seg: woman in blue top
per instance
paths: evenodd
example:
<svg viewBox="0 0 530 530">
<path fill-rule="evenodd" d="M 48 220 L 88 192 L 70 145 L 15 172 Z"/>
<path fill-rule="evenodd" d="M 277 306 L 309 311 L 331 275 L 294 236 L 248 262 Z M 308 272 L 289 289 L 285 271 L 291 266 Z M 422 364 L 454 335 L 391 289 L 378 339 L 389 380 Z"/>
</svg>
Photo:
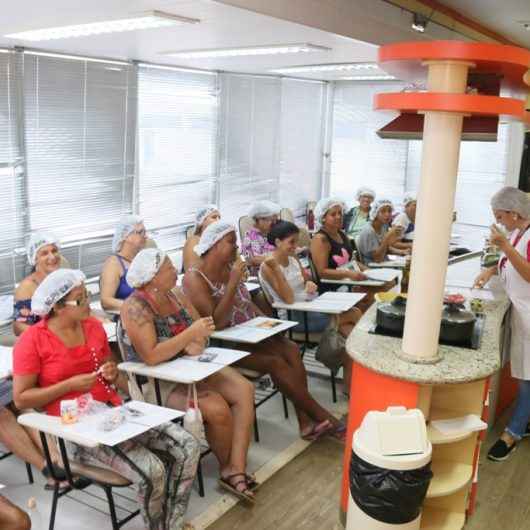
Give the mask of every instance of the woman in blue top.
<svg viewBox="0 0 530 530">
<path fill-rule="evenodd" d="M 112 255 L 104 262 L 100 278 L 100 296 L 102 308 L 106 310 L 120 310 L 122 303 L 135 290 L 126 282 L 126 274 L 130 264 L 139 251 L 145 247 L 146 241 L 146 230 L 141 217 L 134 215 L 128 215 L 120 219 L 116 228 L 112 243 Z"/>
</svg>

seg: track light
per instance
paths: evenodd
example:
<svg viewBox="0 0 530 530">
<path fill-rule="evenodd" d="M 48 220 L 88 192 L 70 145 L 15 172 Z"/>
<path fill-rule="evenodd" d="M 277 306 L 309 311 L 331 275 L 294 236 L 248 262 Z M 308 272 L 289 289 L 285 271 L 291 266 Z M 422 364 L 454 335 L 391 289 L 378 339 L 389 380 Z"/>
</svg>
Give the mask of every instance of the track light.
<svg viewBox="0 0 530 530">
<path fill-rule="evenodd" d="M 413 13 L 413 18 L 412 27 L 415 31 L 423 33 L 425 31 L 429 18 L 426 16 L 422 14 L 418 13 Z"/>
</svg>

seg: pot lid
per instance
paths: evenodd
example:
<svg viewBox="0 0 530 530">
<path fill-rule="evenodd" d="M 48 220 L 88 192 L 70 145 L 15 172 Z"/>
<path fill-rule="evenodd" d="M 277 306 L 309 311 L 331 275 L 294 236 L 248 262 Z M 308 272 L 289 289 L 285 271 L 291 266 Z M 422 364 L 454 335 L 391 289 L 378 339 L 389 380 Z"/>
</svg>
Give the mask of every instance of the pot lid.
<svg viewBox="0 0 530 530">
<path fill-rule="evenodd" d="M 442 321 L 454 323 L 464 323 L 475 322 L 476 318 L 475 314 L 470 311 L 466 310 L 463 305 L 457 304 L 447 304 L 442 313 Z"/>
</svg>

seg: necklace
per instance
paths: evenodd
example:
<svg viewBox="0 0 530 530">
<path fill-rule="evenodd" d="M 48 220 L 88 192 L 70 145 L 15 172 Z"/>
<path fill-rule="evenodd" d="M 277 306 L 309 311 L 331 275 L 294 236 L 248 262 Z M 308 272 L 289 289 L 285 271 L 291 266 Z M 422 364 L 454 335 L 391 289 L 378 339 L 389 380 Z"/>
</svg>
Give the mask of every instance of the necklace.
<svg viewBox="0 0 530 530">
<path fill-rule="evenodd" d="M 103 386 L 108 394 L 111 394 L 115 389 L 114 385 L 108 383 L 103 377 L 101 373 L 98 373 L 98 371 L 102 366 L 96 354 L 96 351 L 94 347 L 91 347 L 89 351 L 92 357 L 94 364 L 94 370 L 97 374 L 97 378 Z"/>
</svg>

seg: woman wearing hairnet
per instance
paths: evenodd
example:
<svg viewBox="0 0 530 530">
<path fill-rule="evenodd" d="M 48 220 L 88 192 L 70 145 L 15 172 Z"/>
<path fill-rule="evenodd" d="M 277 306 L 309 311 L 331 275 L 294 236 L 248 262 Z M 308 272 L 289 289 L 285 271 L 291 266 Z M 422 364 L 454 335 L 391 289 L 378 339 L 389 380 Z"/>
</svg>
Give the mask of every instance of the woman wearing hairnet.
<svg viewBox="0 0 530 530">
<path fill-rule="evenodd" d="M 222 329 L 246 322 L 262 314 L 258 307 L 253 303 L 243 281 L 246 271 L 246 265 L 237 257 L 237 241 L 235 227 L 228 223 L 219 221 L 210 225 L 203 233 L 195 251 L 202 258 L 199 266 L 188 271 L 184 278 L 184 290 L 201 315 L 213 317 L 217 329 Z M 239 366 L 264 374 L 268 373 L 277 387 L 286 397 L 292 401 L 296 409 L 302 438 L 312 440 L 326 434 L 331 434 L 341 439 L 345 436 L 345 427 L 314 399 L 308 391 L 307 377 L 298 346 L 280 334 L 254 345 L 244 345 L 251 354 L 238 362 Z"/>
<path fill-rule="evenodd" d="M 268 200 L 264 200 L 256 203 L 251 207 L 248 214 L 254 221 L 254 225 L 244 234 L 242 242 L 242 253 L 246 260 L 249 266 L 250 273 L 256 275 L 261 264 L 274 249 L 267 240 L 267 236 L 273 224 L 276 222 L 281 209 L 278 205 Z"/>
<path fill-rule="evenodd" d="M 85 276 L 80 270 L 60 269 L 50 274 L 39 286 L 32 297 L 33 310 L 42 317 L 41 321 L 26 331 L 16 344 L 13 355 L 14 389 L 15 404 L 20 408 L 44 408 L 49 415 L 60 416 L 60 402 L 65 399 L 75 399 L 88 392 L 98 401 L 115 406 L 121 405 L 122 401 L 113 385 L 118 373 L 116 365 L 110 358 L 110 351 L 105 331 L 101 323 L 90 315 L 89 298 L 84 284 Z M 91 448 L 67 442 L 67 448 L 74 461 L 91 462 L 109 467 L 128 479 L 137 487 L 140 509 L 146 528 L 156 529 L 182 528 L 199 457 L 199 445 L 195 438 L 178 425 L 168 422 L 114 447 L 102 445 Z M 162 451 L 172 463 L 167 466 L 152 450 Z"/>
<path fill-rule="evenodd" d="M 145 249 L 134 258 L 126 277 L 136 291 L 124 302 L 121 311 L 123 326 L 123 343 L 129 361 L 142 361 L 150 365 L 158 364 L 183 355 L 199 355 L 203 353 L 209 336 L 215 329 L 212 317 L 201 318 L 193 306 L 179 289 L 175 288 L 177 273 L 170 259 L 160 249 Z M 246 472 L 247 456 L 254 416 L 254 386 L 230 366 L 197 383 L 199 406 L 205 425 L 208 444 L 217 458 L 220 468 L 220 485 L 246 501 L 253 502 L 256 483 Z M 163 405 L 180 410 L 186 409 L 188 385 L 161 381 L 159 385 Z M 148 401 L 156 403 L 155 388 L 150 384 L 143 394 Z"/>
<path fill-rule="evenodd" d="M 371 222 L 364 227 L 357 239 L 356 243 L 363 262 L 367 264 L 371 262 L 380 262 L 384 261 L 389 253 L 398 254 L 407 254 L 411 251 L 394 248 L 394 244 L 401 239 L 403 232 L 402 226 L 389 227 L 392 220 L 393 206 L 391 201 L 384 199 L 379 199 L 372 207 L 370 214 Z"/>
<path fill-rule="evenodd" d="M 185 272 L 191 267 L 197 264 L 200 259 L 194 252 L 194 248 L 198 243 L 201 235 L 205 228 L 210 224 L 221 219 L 219 208 L 213 204 L 209 204 L 197 210 L 193 234 L 188 237 L 183 248 L 183 270 Z"/>
<path fill-rule="evenodd" d="M 20 282 L 14 293 L 14 311 L 13 332 L 18 336 L 26 329 L 40 320 L 39 316 L 33 313 L 31 307 L 31 298 L 37 287 L 44 279 L 47 275 L 56 270 L 60 267 L 61 259 L 59 242 L 56 236 L 50 233 L 39 231 L 31 234 L 26 247 L 27 260 L 32 268 L 32 272 Z"/>
<path fill-rule="evenodd" d="M 475 287 L 483 288 L 493 275 L 498 274 L 511 303 L 508 337 L 511 339 L 504 344 L 509 349 L 512 377 L 518 380 L 519 390 L 514 411 L 506 428 L 500 438 L 489 450 L 488 458 L 495 461 L 505 460 L 516 448 L 518 442 L 524 437 L 530 435 L 528 424 L 530 417 L 530 229 L 530 203 L 525 193 L 513 187 L 504 187 L 491 198 L 491 206 L 497 223 L 505 227 L 511 235 L 508 239 L 497 225 L 492 225 L 491 229 L 490 242 L 498 247 L 503 254 L 497 265 L 484 270 L 475 280 Z"/>
<path fill-rule="evenodd" d="M 319 286 L 319 291 L 333 290 L 333 284 L 322 283 L 320 279 L 330 279 L 339 280 L 343 279 L 360 280 L 366 279 L 359 266 L 353 260 L 354 256 L 352 244 L 346 234 L 342 231 L 344 203 L 339 199 L 330 197 L 321 199 L 315 207 L 315 217 L 317 226 L 319 230 L 311 240 L 311 257 L 318 277 L 315 279 Z M 345 266 L 352 263 L 356 266 L 352 268 Z"/>
<path fill-rule="evenodd" d="M 343 228 L 350 239 L 355 240 L 362 229 L 369 221 L 369 216 L 371 205 L 375 199 L 376 195 L 372 189 L 366 187 L 362 187 L 357 190 L 356 197 L 358 205 L 353 207 L 344 215 Z"/>
<path fill-rule="evenodd" d="M 412 242 L 414 238 L 415 223 L 417 200 L 415 196 L 411 194 L 406 194 L 403 200 L 404 211 L 396 216 L 392 223 L 393 226 L 398 226 L 402 227 L 402 240 L 395 243 L 396 248 L 405 250 L 412 247 Z"/>
<path fill-rule="evenodd" d="M 100 301 L 104 310 L 119 310 L 125 299 L 133 292 L 133 288 L 127 283 L 126 276 L 129 265 L 139 251 L 145 247 L 147 239 L 145 226 L 142 218 L 136 215 L 128 215 L 121 218 L 117 224 L 112 242 L 112 255 L 108 257 L 104 263 L 100 277 Z"/>
</svg>

